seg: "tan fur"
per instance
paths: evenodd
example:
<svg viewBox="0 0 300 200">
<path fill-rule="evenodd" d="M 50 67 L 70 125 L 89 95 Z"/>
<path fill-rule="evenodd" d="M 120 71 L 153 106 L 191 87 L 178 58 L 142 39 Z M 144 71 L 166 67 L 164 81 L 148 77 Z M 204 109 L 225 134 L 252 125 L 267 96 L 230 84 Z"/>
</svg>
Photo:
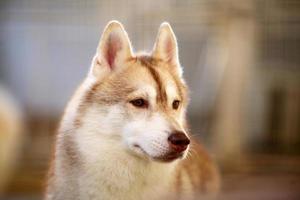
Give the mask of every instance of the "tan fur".
<svg viewBox="0 0 300 200">
<path fill-rule="evenodd" d="M 193 138 L 189 150 L 189 155 L 184 159 L 178 159 L 170 163 L 155 161 L 156 157 L 142 155 L 138 156 L 129 148 L 124 147 L 121 142 L 122 138 L 127 136 L 113 132 L 109 133 L 111 129 L 115 130 L 121 124 L 116 124 L 120 117 L 126 123 L 143 118 L 150 121 L 158 115 L 168 124 L 169 131 L 180 130 L 188 133 L 185 116 L 185 112 L 188 102 L 188 90 L 181 76 L 180 67 L 178 60 L 175 36 L 168 25 L 163 25 L 159 33 L 157 42 L 152 54 L 145 54 L 133 55 L 129 41 L 123 27 L 116 22 L 112 22 L 103 34 L 97 54 L 93 61 L 90 74 L 77 91 L 66 109 L 56 141 L 56 149 L 47 192 L 46 199 L 151 199 L 196 199 L 201 196 L 206 197 L 217 192 L 219 188 L 219 177 L 216 167 L 204 149 Z M 132 99 L 139 98 L 150 99 L 152 89 L 143 90 L 144 85 L 154 87 L 155 97 L 155 102 L 149 102 L 152 106 L 145 110 L 135 108 L 129 103 Z M 177 111 L 172 108 L 172 98 L 178 99 L 181 103 Z M 164 48 L 162 41 L 167 41 L 165 49 L 156 50 L 155 48 Z M 99 122 L 92 116 L 99 116 Z M 147 154 L 144 150 L 141 154 Z M 171 98 L 170 94 L 176 96 Z M 92 128 L 98 126 L 103 128 Z M 116 120 L 114 116 L 119 116 Z M 106 121 L 111 117 L 111 121 Z"/>
</svg>

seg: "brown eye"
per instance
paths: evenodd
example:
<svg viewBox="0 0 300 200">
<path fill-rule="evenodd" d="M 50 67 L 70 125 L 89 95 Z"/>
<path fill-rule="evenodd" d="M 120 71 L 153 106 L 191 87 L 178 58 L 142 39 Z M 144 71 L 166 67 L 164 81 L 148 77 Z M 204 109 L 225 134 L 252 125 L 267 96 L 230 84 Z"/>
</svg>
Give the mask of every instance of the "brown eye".
<svg viewBox="0 0 300 200">
<path fill-rule="evenodd" d="M 174 100 L 172 104 L 173 109 L 177 110 L 180 104 L 180 101 L 178 100 Z"/>
<path fill-rule="evenodd" d="M 143 108 L 149 107 L 148 106 L 148 102 L 145 100 L 140 98 L 140 99 L 131 100 L 130 103 L 136 107 Z"/>
</svg>

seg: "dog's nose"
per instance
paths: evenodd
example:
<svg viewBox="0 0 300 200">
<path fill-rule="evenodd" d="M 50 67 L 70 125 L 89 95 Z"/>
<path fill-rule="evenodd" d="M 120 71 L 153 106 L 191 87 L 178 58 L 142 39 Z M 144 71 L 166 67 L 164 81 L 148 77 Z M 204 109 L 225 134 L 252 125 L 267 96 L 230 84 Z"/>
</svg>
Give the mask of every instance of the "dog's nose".
<svg viewBox="0 0 300 200">
<path fill-rule="evenodd" d="M 172 149 L 173 150 L 179 153 L 182 152 L 187 149 L 188 145 L 189 145 L 190 141 L 184 133 L 179 131 L 175 131 L 168 137 L 168 141 L 170 146 Z"/>
</svg>

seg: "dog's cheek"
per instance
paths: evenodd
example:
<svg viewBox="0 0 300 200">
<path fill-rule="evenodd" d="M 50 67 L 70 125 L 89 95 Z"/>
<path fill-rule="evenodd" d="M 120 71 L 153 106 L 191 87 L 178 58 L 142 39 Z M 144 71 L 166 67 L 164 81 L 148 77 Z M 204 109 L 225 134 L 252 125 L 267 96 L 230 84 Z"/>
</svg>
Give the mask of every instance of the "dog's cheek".
<svg viewBox="0 0 300 200">
<path fill-rule="evenodd" d="M 122 106 L 118 105 L 114 105 L 110 106 L 102 107 L 101 108 L 97 106 L 92 107 L 87 111 L 83 121 L 83 126 L 90 131 L 93 132 L 98 135 L 106 134 L 110 134 L 119 135 L 122 128 L 127 118 L 126 112 L 124 110 Z"/>
<path fill-rule="evenodd" d="M 143 119 L 145 118 L 141 118 L 129 116 L 125 123 L 124 124 L 123 131 L 122 129 L 122 134 L 124 138 L 135 137 L 140 137 L 144 130 L 145 131 L 147 124 L 146 120 Z"/>
</svg>

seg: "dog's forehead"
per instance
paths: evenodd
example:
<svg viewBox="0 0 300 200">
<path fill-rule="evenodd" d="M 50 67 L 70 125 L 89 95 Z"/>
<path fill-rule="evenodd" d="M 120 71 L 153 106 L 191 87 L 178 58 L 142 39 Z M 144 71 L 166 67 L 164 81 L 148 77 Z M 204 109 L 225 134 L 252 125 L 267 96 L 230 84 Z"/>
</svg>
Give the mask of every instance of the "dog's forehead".
<svg viewBox="0 0 300 200">
<path fill-rule="evenodd" d="M 138 89 L 153 90 L 155 90 L 155 81 L 152 76 L 148 69 L 142 66 L 137 64 L 133 64 L 133 65 L 129 67 L 125 75 L 127 84 L 129 84 L 134 87 Z"/>
<path fill-rule="evenodd" d="M 173 74 L 166 66 L 162 66 L 159 62 L 154 61 L 148 57 L 143 57 L 137 59 L 131 66 L 128 70 L 127 75 L 129 84 L 140 90 L 150 93 L 149 96 L 154 96 L 158 97 L 158 100 L 167 102 L 170 99 L 180 98 L 181 91 L 182 89 L 180 85 L 182 83 L 177 81 L 179 78 L 177 74 Z"/>
</svg>

